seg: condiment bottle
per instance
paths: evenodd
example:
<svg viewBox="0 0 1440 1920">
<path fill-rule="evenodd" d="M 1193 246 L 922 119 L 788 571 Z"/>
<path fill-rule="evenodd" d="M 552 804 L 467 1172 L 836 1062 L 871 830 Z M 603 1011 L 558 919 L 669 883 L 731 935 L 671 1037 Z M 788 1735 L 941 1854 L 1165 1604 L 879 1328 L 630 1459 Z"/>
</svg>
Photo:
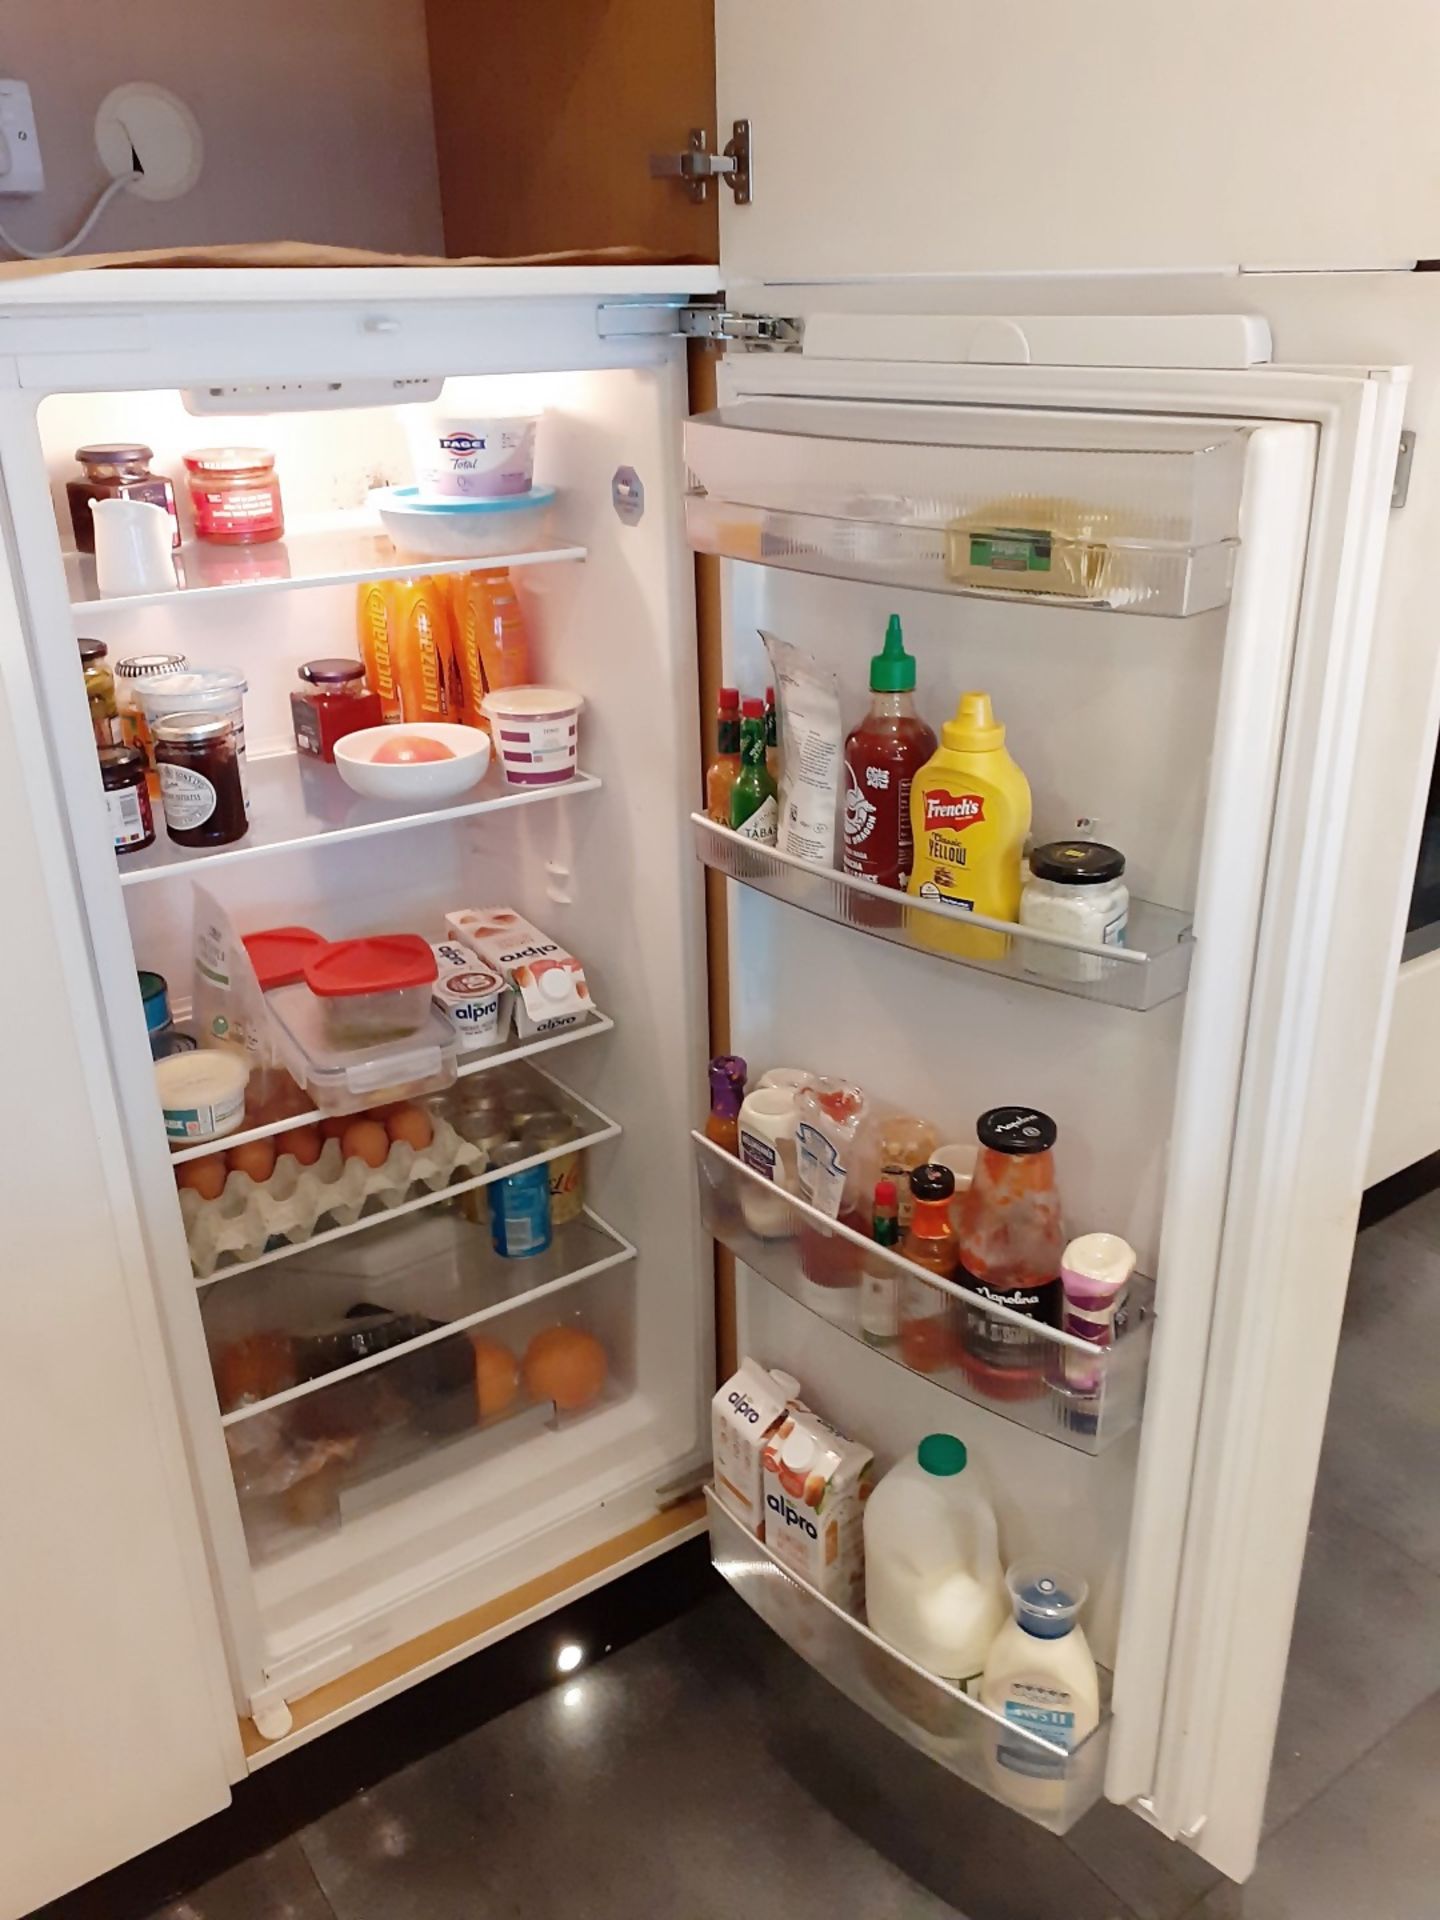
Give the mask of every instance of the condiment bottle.
<svg viewBox="0 0 1440 1920">
<path fill-rule="evenodd" d="M 754 698 L 743 701 L 740 751 L 741 767 L 731 792 L 729 825 L 744 837 L 773 846 L 776 840 L 778 820 L 778 800 L 776 784 L 766 764 L 763 702 Z"/>
<path fill-rule="evenodd" d="M 955 1182 L 949 1169 L 930 1163 L 913 1169 L 909 1177 L 912 1206 L 911 1220 L 900 1247 L 904 1258 L 947 1280 L 954 1277 L 959 1255 L 949 1211 Z M 929 1374 L 949 1366 L 955 1357 L 954 1300 L 949 1293 L 907 1273 L 901 1284 L 899 1334 L 901 1357 L 911 1369 Z"/>
<path fill-rule="evenodd" d="M 861 1282 L 860 1320 L 863 1337 L 870 1344 L 883 1347 L 893 1346 L 899 1337 L 900 1321 L 899 1299 L 902 1276 L 900 1268 L 886 1259 L 866 1263 Z M 892 1251 L 899 1251 L 901 1234 L 897 1188 L 894 1179 L 882 1178 L 874 1186 L 872 1217 L 872 1237 L 877 1246 Z"/>
<path fill-rule="evenodd" d="M 161 506 L 169 515 L 172 523 L 172 550 L 180 548 L 181 534 L 172 481 L 151 471 L 152 449 L 142 443 L 93 444 L 76 449 L 75 457 L 82 469 L 82 477 L 67 480 L 65 488 L 77 551 L 94 554 L 94 522 L 90 507 L 92 499 L 133 498 Z"/>
<path fill-rule="evenodd" d="M 136 749 L 126 746 L 99 748 L 99 759 L 114 847 L 117 854 L 141 849 L 153 843 L 155 836 L 152 812 L 146 781 L 146 761 Z"/>
<path fill-rule="evenodd" d="M 239 839 L 249 830 L 234 725 L 229 717 L 213 713 L 175 714 L 153 722 L 152 734 L 167 832 L 178 845 L 197 847 L 223 845 Z"/>
<path fill-rule="evenodd" d="M 989 695 L 983 692 L 962 693 L 954 717 L 943 724 L 941 746 L 914 776 L 910 801 L 914 854 L 908 889 L 910 896 L 956 909 L 956 918 L 971 912 L 1014 923 L 1018 915 L 1021 889 L 1021 856 L 1031 820 L 1031 793 L 1024 774 L 1005 749 L 1006 728 L 995 720 Z M 927 945 L 976 958 L 1003 958 L 1008 944 L 1005 934 L 960 926 L 952 928 L 932 914 L 914 914 L 912 932 Z"/>
<path fill-rule="evenodd" d="M 911 1115 L 892 1115 L 881 1122 L 877 1145 L 880 1170 L 895 1183 L 899 1197 L 899 1220 L 902 1231 L 909 1226 L 911 1215 L 911 1196 L 908 1178 L 914 1169 L 932 1160 L 939 1138 L 936 1129 L 922 1119 Z"/>
<path fill-rule="evenodd" d="M 721 687 L 718 696 L 715 737 L 717 750 L 706 772 L 706 812 L 711 821 L 726 826 L 730 825 L 730 795 L 740 771 L 740 700 L 738 689 Z"/>
<path fill-rule="evenodd" d="M 1060 1317 L 1060 1269 L 1064 1240 L 1052 1152 L 1058 1131 L 1052 1118 L 1032 1108 L 1007 1107 L 988 1110 L 976 1122 L 980 1151 L 972 1184 L 961 1200 L 959 1244 L 962 1283 L 972 1291 L 1043 1325 L 1058 1326 Z M 977 1309 L 966 1309 L 962 1334 L 962 1364 L 972 1379 L 994 1397 L 1025 1397 L 1041 1391 L 1048 1343 Z"/>
<path fill-rule="evenodd" d="M 383 724 L 384 714 L 379 695 L 366 689 L 366 669 L 359 660 L 340 658 L 325 658 L 304 663 L 298 670 L 303 687 L 290 693 L 292 724 L 298 750 L 333 764 L 335 742 L 351 733 Z"/>
<path fill-rule="evenodd" d="M 871 702 L 864 720 L 846 737 L 846 791 L 843 864 L 846 874 L 903 892 L 909 881 L 914 849 L 909 801 L 914 776 L 937 750 L 935 732 L 916 714 L 913 692 L 916 682 L 916 662 L 905 650 L 899 615 L 890 615 L 883 649 L 870 663 Z"/>
<path fill-rule="evenodd" d="M 709 1071 L 711 1094 L 711 1108 L 705 1126 L 706 1136 L 719 1147 L 738 1156 L 738 1119 L 745 1092 L 746 1062 L 738 1056 L 722 1055 L 711 1060 Z"/>
<path fill-rule="evenodd" d="M 167 674 L 184 671 L 188 664 L 187 657 L 179 653 L 154 653 L 129 656 L 115 663 L 115 697 L 123 743 L 141 752 L 146 761 L 148 790 L 155 799 L 159 797 L 159 781 L 151 760 L 151 747 L 149 722 L 139 693 L 140 683 Z"/>
<path fill-rule="evenodd" d="M 116 698 L 115 680 L 107 661 L 108 648 L 102 641 L 90 638 L 80 638 L 78 645 L 86 696 L 89 706 L 92 734 L 98 747 L 119 746 L 122 741 Z"/>
<path fill-rule="evenodd" d="M 223 544 L 256 544 L 280 539 L 284 531 L 284 518 L 274 454 L 266 449 L 251 447 L 212 447 L 197 449 L 183 455 L 197 539 Z"/>
</svg>

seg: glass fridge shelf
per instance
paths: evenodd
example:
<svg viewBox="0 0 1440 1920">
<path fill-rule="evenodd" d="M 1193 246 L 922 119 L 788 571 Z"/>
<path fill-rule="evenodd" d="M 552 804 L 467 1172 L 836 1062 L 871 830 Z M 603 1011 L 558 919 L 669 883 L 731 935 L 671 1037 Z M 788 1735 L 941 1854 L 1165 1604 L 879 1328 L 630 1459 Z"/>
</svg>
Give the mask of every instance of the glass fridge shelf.
<svg viewBox="0 0 1440 1920">
<path fill-rule="evenodd" d="M 686 427 L 686 451 L 693 484 L 686 504 L 691 547 L 732 559 L 896 587 L 1184 618 L 1227 603 L 1238 546 L 1238 509 L 1247 430 L 1224 424 L 967 408 L 757 399 L 695 418 Z"/>
<path fill-rule="evenodd" d="M 957 1283 L 943 1280 L 835 1221 L 749 1167 L 697 1131 L 693 1133 L 703 1222 L 709 1234 L 761 1278 L 884 1359 L 979 1407 L 1085 1453 L 1101 1453 L 1140 1420 L 1154 1323 L 1154 1282 L 1136 1276 L 1118 1316 L 1115 1345 L 1102 1348 L 997 1307 Z M 861 1284 L 863 1273 L 892 1277 L 900 1290 L 899 1338 L 888 1336 Z M 927 1364 L 912 1367 L 904 1335 L 904 1289 L 920 1288 L 925 1343 L 912 1355 Z M 1010 1364 L 998 1367 L 988 1355 L 1002 1351 Z"/>
<path fill-rule="evenodd" d="M 1182 993 L 1187 983 L 1193 946 L 1191 918 L 1187 913 L 1131 897 L 1126 947 L 1087 945 L 980 915 L 966 915 L 804 861 L 754 841 L 697 813 L 691 815 L 697 856 L 707 866 L 733 880 L 814 915 L 941 959 L 1106 1005 L 1147 1012 Z"/>
<path fill-rule="evenodd" d="M 812 1669 L 891 1732 L 959 1778 L 1058 1835 L 1068 1832 L 1102 1794 L 1110 1731 L 1109 1676 L 1101 1672 L 1103 1711 L 1098 1726 L 1070 1751 L 999 1716 L 956 1687 L 906 1659 L 855 1618 L 795 1576 L 707 1489 L 712 1564 L 742 1600 Z"/>
</svg>

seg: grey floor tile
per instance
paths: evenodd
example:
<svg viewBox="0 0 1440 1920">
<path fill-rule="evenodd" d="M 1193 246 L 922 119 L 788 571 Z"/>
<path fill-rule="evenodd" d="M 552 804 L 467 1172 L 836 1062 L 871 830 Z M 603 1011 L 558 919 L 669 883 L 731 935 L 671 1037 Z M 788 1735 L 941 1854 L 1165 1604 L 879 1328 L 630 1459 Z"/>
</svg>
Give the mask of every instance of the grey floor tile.
<svg viewBox="0 0 1440 1920">
<path fill-rule="evenodd" d="M 1102 1801 L 1067 1835 L 1066 1844 L 1125 1902 L 1139 1920 L 1179 1920 L 1222 1876 L 1190 1848 L 1170 1840 L 1126 1808 Z"/>
<path fill-rule="evenodd" d="M 302 1842 L 339 1920 L 629 1920 L 653 1914 L 700 1920 L 849 1920 L 1134 1920 L 1121 1900 L 1061 1843 L 961 1786 L 887 1736 L 819 1681 L 728 1594 L 716 1598 L 574 1681 L 519 1707 L 307 1828 Z"/>
<path fill-rule="evenodd" d="M 1255 1874 L 1242 1888 L 1227 1883 L 1205 1898 L 1195 1910 L 1195 1920 L 1376 1920 L 1433 1920 L 1440 1907 L 1440 1820 L 1436 1817 L 1437 1783 L 1440 1779 L 1440 1697 L 1427 1702 L 1330 1789 L 1263 1843 Z"/>
<path fill-rule="evenodd" d="M 1266 1808 L 1266 1831 L 1273 1831 L 1334 1780 L 1440 1687 L 1440 1577 L 1321 1499 L 1317 1506 L 1306 1554 Z"/>
<path fill-rule="evenodd" d="M 332 1908 L 324 1897 L 298 1840 L 288 1839 L 276 1847 L 249 1858 L 195 1890 L 187 1898 L 162 1907 L 151 1920 L 333 1920 Z"/>
</svg>

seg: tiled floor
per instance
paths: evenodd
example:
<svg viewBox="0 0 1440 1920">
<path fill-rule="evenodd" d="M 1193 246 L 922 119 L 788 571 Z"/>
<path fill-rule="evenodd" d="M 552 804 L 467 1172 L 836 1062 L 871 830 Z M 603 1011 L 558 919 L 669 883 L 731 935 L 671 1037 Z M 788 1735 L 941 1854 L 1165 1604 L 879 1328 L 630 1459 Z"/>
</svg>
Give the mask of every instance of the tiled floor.
<svg viewBox="0 0 1440 1920">
<path fill-rule="evenodd" d="M 1440 1911 L 1440 1307 L 1440 1195 L 1367 1230 L 1360 1243 L 1258 1871 L 1240 1890 L 1118 1808 L 1100 1806 L 1062 1843 L 962 1787 L 891 1739 L 806 1670 L 723 1589 L 576 1679 L 527 1701 L 387 1777 L 156 1915 L 155 1920 L 655 1920 L 1140 1920 L 1430 1920 Z"/>
</svg>

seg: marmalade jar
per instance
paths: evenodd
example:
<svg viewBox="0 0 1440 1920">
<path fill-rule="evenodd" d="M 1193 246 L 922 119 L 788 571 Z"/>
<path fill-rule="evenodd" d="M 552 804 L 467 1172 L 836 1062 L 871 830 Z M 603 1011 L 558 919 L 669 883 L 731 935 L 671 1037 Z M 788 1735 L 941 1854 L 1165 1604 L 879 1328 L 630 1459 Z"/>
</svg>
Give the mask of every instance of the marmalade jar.
<svg viewBox="0 0 1440 1920">
<path fill-rule="evenodd" d="M 973 1180 L 959 1202 L 959 1281 L 970 1290 L 1044 1326 L 1059 1326 L 1061 1301 L 1060 1268 L 1064 1239 L 1052 1152 L 1058 1131 L 1052 1118 L 1031 1108 L 1009 1107 L 987 1110 L 976 1123 L 980 1149 Z M 1048 1341 L 974 1308 L 965 1310 L 960 1361 L 971 1381 L 995 1399 L 1027 1398 L 1043 1391 Z"/>
<path fill-rule="evenodd" d="M 298 751 L 333 764 L 335 742 L 349 734 L 382 725 L 384 717 L 380 696 L 366 688 L 366 669 L 358 659 L 326 658 L 303 663 L 298 670 L 303 687 L 290 693 L 292 724 Z"/>
<path fill-rule="evenodd" d="M 92 500 L 122 497 L 142 500 L 165 508 L 172 521 L 172 550 L 180 549 L 181 533 L 173 485 L 169 479 L 151 472 L 152 448 L 141 443 L 93 444 L 76 449 L 75 457 L 82 467 L 82 477 L 66 480 L 67 499 L 77 551 L 94 554 L 94 519 L 89 507 Z"/>
<path fill-rule="evenodd" d="M 230 545 L 256 544 L 280 539 L 284 532 L 283 510 L 274 454 L 266 449 L 249 447 L 214 447 L 193 450 L 183 456 L 197 539 Z"/>
</svg>

